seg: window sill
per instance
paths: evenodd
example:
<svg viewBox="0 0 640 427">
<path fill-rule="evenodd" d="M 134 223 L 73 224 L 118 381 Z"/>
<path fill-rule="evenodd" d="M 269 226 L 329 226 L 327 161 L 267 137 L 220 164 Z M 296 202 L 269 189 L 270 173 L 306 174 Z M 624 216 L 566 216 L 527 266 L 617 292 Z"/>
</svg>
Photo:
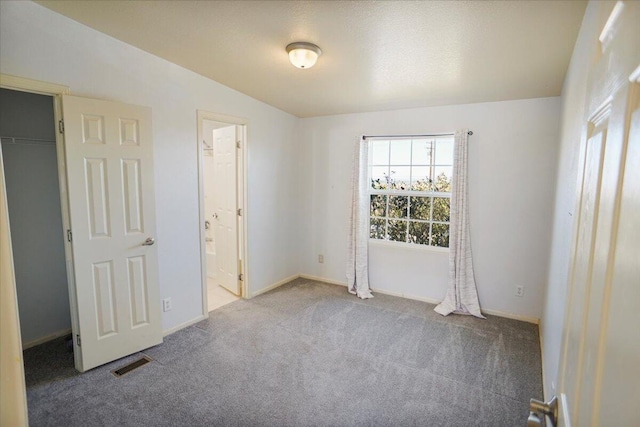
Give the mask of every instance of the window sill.
<svg viewBox="0 0 640 427">
<path fill-rule="evenodd" d="M 387 247 L 394 247 L 398 249 L 405 249 L 429 252 L 445 253 L 449 253 L 449 248 L 438 247 L 426 245 L 413 244 L 409 243 L 392 241 L 376 239 L 369 238 L 369 244 L 376 246 Z"/>
</svg>

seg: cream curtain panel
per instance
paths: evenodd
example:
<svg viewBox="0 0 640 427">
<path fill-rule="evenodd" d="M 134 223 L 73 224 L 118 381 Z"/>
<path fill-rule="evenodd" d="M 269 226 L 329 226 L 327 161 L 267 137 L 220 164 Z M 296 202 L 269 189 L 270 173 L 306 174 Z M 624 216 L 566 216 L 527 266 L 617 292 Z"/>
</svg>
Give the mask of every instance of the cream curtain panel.
<svg viewBox="0 0 640 427">
<path fill-rule="evenodd" d="M 352 201 L 350 209 L 350 221 L 347 254 L 347 269 L 346 274 L 348 287 L 348 291 L 362 299 L 374 298 L 369 288 L 368 267 L 369 212 L 368 187 L 368 141 L 361 136 L 357 142 L 353 159 L 352 190 Z"/>
<path fill-rule="evenodd" d="M 472 315 L 481 318 L 486 318 L 481 314 L 474 275 L 470 237 L 468 205 L 467 157 L 468 129 L 455 132 L 452 188 L 450 222 L 449 259 L 449 278 L 447 292 L 444 300 L 433 310 L 444 316 L 452 313 Z"/>
</svg>

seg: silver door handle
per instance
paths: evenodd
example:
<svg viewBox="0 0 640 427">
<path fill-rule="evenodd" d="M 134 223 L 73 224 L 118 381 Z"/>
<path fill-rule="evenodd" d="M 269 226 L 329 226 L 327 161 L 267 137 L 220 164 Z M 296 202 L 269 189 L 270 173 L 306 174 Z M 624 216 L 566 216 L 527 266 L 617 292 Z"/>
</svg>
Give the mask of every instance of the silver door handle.
<svg viewBox="0 0 640 427">
<path fill-rule="evenodd" d="M 527 427 L 543 427 L 543 420 L 541 420 L 537 414 L 533 412 L 530 412 L 530 414 L 527 420 Z"/>
<path fill-rule="evenodd" d="M 151 237 L 150 237 L 145 240 L 145 242 L 141 245 L 146 246 L 151 246 L 155 244 L 155 239 Z"/>
<path fill-rule="evenodd" d="M 547 416 L 549 418 L 551 425 L 547 427 L 553 427 L 557 426 L 558 420 L 558 401 L 556 396 L 553 396 L 551 400 L 547 402 L 543 402 L 535 399 L 530 399 L 530 413 L 527 424 L 528 427 L 541 426 L 547 426 L 544 421 Z"/>
</svg>

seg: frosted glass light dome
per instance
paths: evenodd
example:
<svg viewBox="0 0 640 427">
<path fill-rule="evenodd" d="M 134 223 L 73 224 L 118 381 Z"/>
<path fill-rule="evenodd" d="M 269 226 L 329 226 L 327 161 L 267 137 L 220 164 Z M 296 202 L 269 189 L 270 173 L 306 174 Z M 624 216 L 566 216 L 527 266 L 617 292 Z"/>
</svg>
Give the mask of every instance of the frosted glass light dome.
<svg viewBox="0 0 640 427">
<path fill-rule="evenodd" d="M 298 68 L 303 69 L 307 69 L 313 67 L 322 52 L 320 48 L 312 43 L 302 42 L 296 42 L 290 44 L 286 47 L 291 63 Z"/>
</svg>

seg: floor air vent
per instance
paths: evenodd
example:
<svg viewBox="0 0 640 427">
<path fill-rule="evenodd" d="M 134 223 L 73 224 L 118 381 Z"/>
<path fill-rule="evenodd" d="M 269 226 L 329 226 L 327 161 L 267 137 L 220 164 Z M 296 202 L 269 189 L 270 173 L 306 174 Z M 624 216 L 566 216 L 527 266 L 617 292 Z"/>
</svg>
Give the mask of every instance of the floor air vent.
<svg viewBox="0 0 640 427">
<path fill-rule="evenodd" d="M 113 375 L 117 377 L 120 377 L 146 364 L 152 361 L 152 359 L 144 355 L 143 357 L 116 370 L 112 371 Z"/>
</svg>

